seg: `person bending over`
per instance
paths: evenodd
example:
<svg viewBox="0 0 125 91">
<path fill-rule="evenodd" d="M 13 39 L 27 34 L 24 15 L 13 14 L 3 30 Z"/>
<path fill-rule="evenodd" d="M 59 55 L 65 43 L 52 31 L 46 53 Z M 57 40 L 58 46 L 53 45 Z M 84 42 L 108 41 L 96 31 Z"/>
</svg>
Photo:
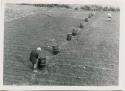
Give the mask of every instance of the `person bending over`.
<svg viewBox="0 0 125 91">
<path fill-rule="evenodd" d="M 30 54 L 30 60 L 33 66 L 33 71 L 36 72 L 37 72 L 38 66 L 38 62 L 40 57 L 41 58 L 40 56 L 41 52 L 41 48 L 39 46 L 36 50 L 32 50 Z"/>
</svg>

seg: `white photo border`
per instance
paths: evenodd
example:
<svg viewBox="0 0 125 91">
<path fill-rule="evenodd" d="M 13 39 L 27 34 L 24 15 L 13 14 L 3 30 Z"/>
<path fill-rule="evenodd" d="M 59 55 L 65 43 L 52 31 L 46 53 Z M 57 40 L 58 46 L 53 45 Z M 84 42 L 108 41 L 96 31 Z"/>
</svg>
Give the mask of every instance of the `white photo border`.
<svg viewBox="0 0 125 91">
<path fill-rule="evenodd" d="M 125 14 L 124 10 L 125 8 L 124 2 L 125 2 L 124 0 L 116 0 L 119 2 L 120 6 L 120 38 L 119 45 L 120 43 L 119 48 L 119 85 L 117 86 L 17 86 L 11 85 L 13 86 L 6 85 L 8 86 L 4 85 L 3 84 L 3 64 L 4 48 L 4 4 L 8 1 L 6 0 L 1 0 L 1 5 L 0 3 L 1 10 L 0 8 L 1 12 L 0 10 L 1 14 L 0 15 L 2 21 L 0 21 L 0 42 L 1 40 L 0 45 L 0 64 L 1 62 L 0 69 L 0 89 L 3 90 L 123 90 L 125 86 L 124 87 L 125 82 L 124 84 L 125 78 L 125 73 L 123 72 L 125 68 L 124 63 L 125 65 L 124 59 L 125 61 L 125 55 L 124 57 L 125 51 L 124 53 L 125 47 L 125 35 L 124 37 L 125 31 L 125 27 L 124 22 L 125 24 L 124 20 L 125 20 L 124 18 Z M 33 3 L 38 3 L 49 4 L 53 3 L 62 4 L 82 4 L 83 1 L 88 1 L 86 0 L 20 0 L 20 1 L 24 3 L 32 2 Z M 14 1 L 14 2 L 19 1 L 19 0 L 8 0 L 9 2 Z M 91 2 L 96 1 L 102 1 L 100 0 L 90 0 Z"/>
</svg>

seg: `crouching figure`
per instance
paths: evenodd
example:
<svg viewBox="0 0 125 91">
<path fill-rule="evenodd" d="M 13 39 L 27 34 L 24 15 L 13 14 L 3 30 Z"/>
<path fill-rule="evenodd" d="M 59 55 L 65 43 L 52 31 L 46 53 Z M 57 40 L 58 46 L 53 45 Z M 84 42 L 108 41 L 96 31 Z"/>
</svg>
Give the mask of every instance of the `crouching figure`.
<svg viewBox="0 0 125 91">
<path fill-rule="evenodd" d="M 32 50 L 30 54 L 30 58 L 29 59 L 33 66 L 33 71 L 36 72 L 37 72 L 37 69 L 42 68 L 40 67 L 44 65 L 43 64 L 47 63 L 44 61 L 46 60 L 40 57 L 41 52 L 41 48 L 39 46 L 36 50 Z"/>
</svg>

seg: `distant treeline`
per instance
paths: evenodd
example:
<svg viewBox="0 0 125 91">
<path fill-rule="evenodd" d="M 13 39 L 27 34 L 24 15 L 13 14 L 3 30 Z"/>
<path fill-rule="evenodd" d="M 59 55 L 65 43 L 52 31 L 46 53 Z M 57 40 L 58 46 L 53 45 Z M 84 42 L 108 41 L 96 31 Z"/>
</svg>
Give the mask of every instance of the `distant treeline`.
<svg viewBox="0 0 125 91">
<path fill-rule="evenodd" d="M 34 4 L 34 6 L 41 7 L 53 7 L 66 8 L 71 8 L 71 6 L 64 4 Z"/>
<path fill-rule="evenodd" d="M 93 5 L 85 5 L 78 7 L 73 8 L 72 6 L 74 5 L 62 4 L 27 4 L 23 3 L 20 5 L 31 5 L 37 7 L 52 7 L 50 8 L 54 7 L 63 8 L 71 9 L 72 8 L 76 10 L 85 10 L 89 11 L 87 10 L 92 11 L 120 11 L 120 8 L 116 7 L 118 8 L 114 7 L 109 6 L 111 7 L 107 6 Z"/>
<path fill-rule="evenodd" d="M 85 6 L 81 6 L 80 9 L 86 10 L 90 10 L 101 11 L 120 11 L 120 8 L 117 7 L 116 9 L 116 7 L 106 6 L 93 5 L 83 5 Z"/>
<path fill-rule="evenodd" d="M 29 4 L 23 3 L 19 5 L 30 5 L 38 7 L 53 7 L 66 8 L 70 8 L 72 7 L 66 4 Z"/>
</svg>

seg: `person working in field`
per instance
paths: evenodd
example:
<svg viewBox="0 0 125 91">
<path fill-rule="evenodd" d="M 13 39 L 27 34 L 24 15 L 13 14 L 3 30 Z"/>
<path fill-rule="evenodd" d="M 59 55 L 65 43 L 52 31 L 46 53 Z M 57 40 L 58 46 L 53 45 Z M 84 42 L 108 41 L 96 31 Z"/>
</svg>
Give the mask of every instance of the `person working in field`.
<svg viewBox="0 0 125 91">
<path fill-rule="evenodd" d="M 108 13 L 108 18 L 112 18 L 112 17 L 111 13 Z"/>
<path fill-rule="evenodd" d="M 111 13 L 109 13 L 107 14 L 108 18 L 108 21 L 111 21 L 112 16 Z"/>
<path fill-rule="evenodd" d="M 32 50 L 30 54 L 30 60 L 33 65 L 33 71 L 36 72 L 37 72 L 38 67 L 40 70 L 41 68 L 41 66 L 45 66 L 46 60 L 46 58 L 42 58 L 40 57 L 41 55 L 41 48 L 39 46 L 36 50 Z"/>
</svg>

